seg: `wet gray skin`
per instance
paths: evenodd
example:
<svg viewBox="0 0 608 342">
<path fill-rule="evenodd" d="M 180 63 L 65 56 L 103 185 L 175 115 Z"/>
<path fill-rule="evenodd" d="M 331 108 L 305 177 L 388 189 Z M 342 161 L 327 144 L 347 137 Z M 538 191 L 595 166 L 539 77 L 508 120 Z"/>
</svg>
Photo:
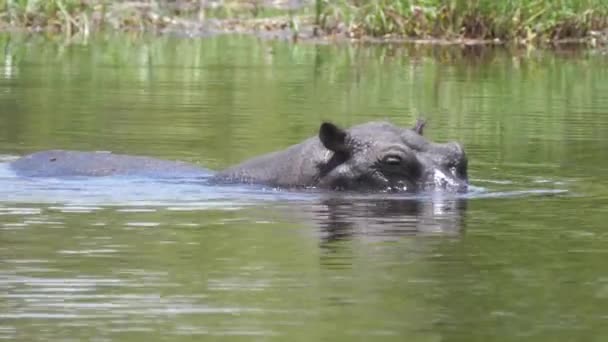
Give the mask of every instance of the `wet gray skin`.
<svg viewBox="0 0 608 342">
<path fill-rule="evenodd" d="M 401 128 L 386 122 L 371 122 L 355 126 L 345 130 L 331 123 L 324 123 L 320 126 L 318 135 L 283 150 L 259 156 L 219 172 L 210 177 L 212 183 L 232 183 L 260 184 L 287 188 L 302 187 L 321 188 L 337 190 L 374 191 L 417 191 L 437 188 L 455 191 L 465 191 L 467 187 L 467 157 L 459 143 L 433 143 L 422 136 L 424 121 L 419 121 L 413 129 Z M 206 170 L 192 164 L 135 156 L 121 155 L 104 152 L 85 152 L 54 150 L 34 153 L 21 158 L 10 164 L 16 173 L 25 176 L 59 177 L 126 175 L 163 177 L 193 177 L 209 174 Z"/>
</svg>

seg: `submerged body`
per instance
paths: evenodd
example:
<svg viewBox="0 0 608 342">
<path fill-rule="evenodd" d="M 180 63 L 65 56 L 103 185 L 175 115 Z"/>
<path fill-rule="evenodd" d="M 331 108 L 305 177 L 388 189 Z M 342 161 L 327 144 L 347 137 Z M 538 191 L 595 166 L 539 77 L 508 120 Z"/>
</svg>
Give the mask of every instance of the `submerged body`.
<svg viewBox="0 0 608 342">
<path fill-rule="evenodd" d="M 467 159 L 463 149 L 458 143 L 432 143 L 422 136 L 423 123 L 419 122 L 413 129 L 401 128 L 385 122 L 370 122 L 344 130 L 330 123 L 322 123 L 319 134 L 284 150 L 262 155 L 216 173 L 210 177 L 210 181 L 220 183 L 236 183 L 259 184 L 280 187 L 312 187 L 339 190 L 380 190 L 413 191 L 436 187 L 461 191 L 467 188 Z M 127 175 L 166 177 L 195 177 L 209 174 L 207 170 L 192 164 L 145 157 L 114 154 L 106 152 L 87 152 L 52 150 L 30 154 L 15 161 L 10 166 L 19 174 L 25 176 L 57 177 Z"/>
</svg>

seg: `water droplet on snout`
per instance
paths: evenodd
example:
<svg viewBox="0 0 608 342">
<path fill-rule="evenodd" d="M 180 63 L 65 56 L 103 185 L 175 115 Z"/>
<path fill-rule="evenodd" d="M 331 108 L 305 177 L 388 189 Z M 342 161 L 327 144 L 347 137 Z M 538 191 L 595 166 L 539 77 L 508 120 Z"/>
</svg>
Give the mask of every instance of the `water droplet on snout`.
<svg viewBox="0 0 608 342">
<path fill-rule="evenodd" d="M 454 178 L 448 176 L 440 170 L 435 168 L 434 172 L 433 179 L 435 186 L 443 188 L 450 187 L 455 187 L 458 185 Z"/>
</svg>

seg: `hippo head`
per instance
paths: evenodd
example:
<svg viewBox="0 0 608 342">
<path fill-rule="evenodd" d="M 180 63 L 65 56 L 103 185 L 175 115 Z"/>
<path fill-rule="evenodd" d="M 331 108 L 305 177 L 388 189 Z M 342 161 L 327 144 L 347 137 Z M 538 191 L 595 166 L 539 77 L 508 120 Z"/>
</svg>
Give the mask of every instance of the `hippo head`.
<svg viewBox="0 0 608 342">
<path fill-rule="evenodd" d="M 331 123 L 324 122 L 319 129 L 319 138 L 326 151 L 326 156 L 318 166 L 320 172 L 319 185 L 334 189 L 357 190 L 416 191 L 422 190 L 441 189 L 460 192 L 467 190 L 467 157 L 461 145 L 455 142 L 443 143 L 433 143 L 422 136 L 424 122 L 419 120 L 414 128 L 401 128 L 385 122 L 374 122 L 363 124 L 344 130 Z"/>
</svg>

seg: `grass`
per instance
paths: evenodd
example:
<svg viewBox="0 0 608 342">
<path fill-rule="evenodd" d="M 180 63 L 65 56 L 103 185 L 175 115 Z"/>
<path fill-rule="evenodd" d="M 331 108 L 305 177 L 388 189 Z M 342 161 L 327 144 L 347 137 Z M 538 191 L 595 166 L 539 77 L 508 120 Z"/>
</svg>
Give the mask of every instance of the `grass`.
<svg viewBox="0 0 608 342">
<path fill-rule="evenodd" d="M 326 35 L 343 35 L 350 38 L 375 37 L 385 38 L 448 39 L 469 38 L 473 39 L 530 42 L 601 37 L 605 41 L 608 36 L 608 1 L 604 0 L 366 0 L 302 0 L 305 5 L 301 10 L 283 10 L 263 6 L 264 0 L 224 0 L 221 6 L 214 8 L 203 6 L 206 1 L 196 0 L 148 0 L 130 1 L 108 0 L 0 0 L 0 23 L 6 28 L 28 29 L 33 31 L 62 32 L 68 35 L 81 34 L 87 36 L 92 32 L 105 29 L 119 30 L 158 31 L 183 19 L 201 23 L 210 17 L 242 20 L 289 14 L 288 26 L 297 31 L 298 17 L 311 16 L 310 21 Z"/>
<path fill-rule="evenodd" d="M 216 8 L 203 6 L 204 1 L 196 0 L 137 0 L 133 1 L 109 0 L 0 0 L 0 21 L 5 27 L 37 31 L 58 32 L 64 32 L 70 35 L 78 33 L 88 34 L 101 29 L 149 31 L 161 29 L 181 19 L 203 22 L 207 17 L 224 18 L 241 18 L 262 17 L 279 14 L 279 12 L 270 8 L 259 6 L 258 0 L 224 0 L 223 6 Z"/>
<path fill-rule="evenodd" d="M 352 35 L 356 37 L 367 35 L 376 37 L 395 36 L 421 38 L 463 38 L 513 40 L 525 40 L 530 41 L 540 39 L 556 40 L 587 37 L 608 28 L 608 1 L 602 0 L 420 0 L 350 0 L 328 1 L 316 0 L 324 5 L 318 23 L 328 31 L 337 30 L 341 24 Z"/>
<path fill-rule="evenodd" d="M 83 30 L 87 28 L 88 17 L 85 13 L 91 9 L 87 9 L 83 2 L 74 0 L 0 0 L 0 17 L 4 23 L 18 27 L 37 28 L 41 27 L 66 31 L 70 34 L 73 29 L 78 29 Z"/>
</svg>

